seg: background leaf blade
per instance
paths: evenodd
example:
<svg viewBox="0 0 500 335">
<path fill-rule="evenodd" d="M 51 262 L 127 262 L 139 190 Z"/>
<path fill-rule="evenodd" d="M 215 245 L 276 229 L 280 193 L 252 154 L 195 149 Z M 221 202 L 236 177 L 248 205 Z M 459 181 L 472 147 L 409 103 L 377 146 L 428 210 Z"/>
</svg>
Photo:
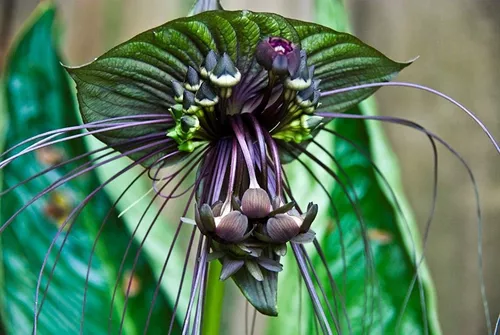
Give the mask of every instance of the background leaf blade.
<svg viewBox="0 0 500 335">
<path fill-rule="evenodd" d="M 21 34 L 10 55 L 7 68 L 6 87 L 9 117 L 7 139 L 7 146 L 11 146 L 26 138 L 54 128 L 78 124 L 73 98 L 68 79 L 60 63 L 53 41 L 52 29 L 55 12 L 54 6 L 46 2 L 39 6 Z M 32 332 L 34 291 L 38 273 L 49 244 L 68 212 L 92 190 L 100 185 L 95 174 L 90 174 L 67 184 L 51 196 L 45 196 L 30 207 L 2 234 L 2 261 L 1 301 L 9 333 L 28 334 Z M 87 207 L 77 221 L 60 256 L 39 320 L 38 331 L 49 334 L 79 332 L 83 293 L 91 249 L 101 221 L 111 206 L 109 199 L 101 191 Z M 109 309 L 111 296 L 124 250 L 131 236 L 114 213 L 102 232 L 91 267 L 85 314 L 85 333 L 99 334 L 108 332 L 108 319 L 105 306 Z M 51 165 L 50 156 L 61 159 L 83 154 L 86 149 L 83 141 L 79 140 L 52 147 L 32 155 L 26 155 L 11 164 L 3 170 L 4 179 L 3 189 L 8 188 Z M 142 331 L 156 282 L 151 268 L 144 257 L 139 258 L 136 273 L 133 277 L 134 285 L 129 304 L 129 311 L 124 322 L 124 334 L 134 334 Z M 65 168 L 59 168 L 27 184 L 19 186 L 2 198 L 1 214 L 4 221 L 39 191 L 52 183 L 77 166 L 73 165 Z M 153 312 L 150 332 L 161 334 L 172 310 L 164 296 L 160 294 Z M 126 281 L 122 279 L 119 283 L 116 301 L 112 314 L 114 318 L 113 327 L 118 326 L 124 302 Z M 57 251 L 49 256 L 48 269 L 54 263 Z M 42 291 L 48 279 L 50 270 L 46 270 L 42 282 Z M 125 271 L 131 270 L 132 262 L 128 258 L 125 263 Z M 132 245 L 131 253 L 135 255 L 137 245 Z M 62 239 L 56 241 L 56 248 L 61 245 Z"/>
</svg>

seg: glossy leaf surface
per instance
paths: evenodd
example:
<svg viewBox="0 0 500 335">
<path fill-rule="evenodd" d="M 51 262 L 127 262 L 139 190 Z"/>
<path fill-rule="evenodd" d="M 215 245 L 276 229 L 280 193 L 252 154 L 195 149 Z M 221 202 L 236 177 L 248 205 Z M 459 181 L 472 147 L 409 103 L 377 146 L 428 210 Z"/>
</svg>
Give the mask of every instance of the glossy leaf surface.
<svg viewBox="0 0 500 335">
<path fill-rule="evenodd" d="M 127 310 L 123 324 L 123 333 L 128 334 L 142 333 L 156 286 L 155 276 L 144 255 L 138 258 L 135 275 L 131 272 L 137 247 L 133 242 L 124 266 L 124 274 L 118 278 L 118 268 L 131 237 L 123 223 L 117 217 L 116 211 L 112 210 L 97 242 L 90 270 L 87 290 L 85 284 L 92 248 L 103 220 L 112 204 L 104 192 L 99 192 L 87 205 L 75 221 L 71 221 L 63 230 L 48 258 L 47 265 L 42 277 L 39 304 L 38 333 L 43 334 L 59 334 L 80 333 L 83 297 L 86 291 L 83 330 L 85 334 L 107 334 L 109 314 L 113 319 L 111 325 L 114 332 L 118 330 L 122 316 L 129 279 L 131 280 Z M 7 148 L 27 138 L 49 130 L 79 124 L 69 81 L 59 59 L 52 36 L 55 11 L 51 4 L 45 2 L 40 5 L 24 28 L 10 54 L 7 65 L 6 86 L 8 117 Z M 22 212 L 1 235 L 2 276 L 0 280 L 0 302 L 8 334 L 30 334 L 33 328 L 35 291 L 39 272 L 51 242 L 71 210 L 84 201 L 85 197 L 101 185 L 93 171 L 66 183 L 55 191 L 44 196 Z M 41 149 L 17 159 L 3 169 L 3 190 L 7 189 L 60 161 L 84 154 L 86 150 L 83 140 L 75 140 Z M 70 171 L 88 162 L 88 158 L 57 168 L 30 182 L 19 186 L 1 197 L 1 215 L 3 223 L 35 195 Z M 160 294 L 153 309 L 148 333 L 163 334 L 170 320 L 171 308 L 164 295 Z M 114 304 L 111 310 L 111 299 L 117 280 L 118 282 Z M 57 255 L 68 233 L 62 252 Z M 45 295 L 44 290 L 50 279 L 50 285 Z M 50 273 L 57 260 L 55 271 Z"/>
</svg>

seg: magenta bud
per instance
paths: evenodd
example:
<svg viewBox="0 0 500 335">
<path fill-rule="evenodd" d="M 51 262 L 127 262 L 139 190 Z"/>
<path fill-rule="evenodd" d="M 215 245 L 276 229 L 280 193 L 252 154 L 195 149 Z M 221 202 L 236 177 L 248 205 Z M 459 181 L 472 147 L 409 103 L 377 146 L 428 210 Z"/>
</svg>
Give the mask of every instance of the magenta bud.
<svg viewBox="0 0 500 335">
<path fill-rule="evenodd" d="M 300 48 L 294 44 L 292 42 L 280 37 L 270 37 L 261 41 L 257 46 L 255 55 L 257 62 L 267 70 L 275 72 L 280 75 L 289 75 L 294 76 L 299 68 L 301 59 L 300 54 Z"/>
</svg>

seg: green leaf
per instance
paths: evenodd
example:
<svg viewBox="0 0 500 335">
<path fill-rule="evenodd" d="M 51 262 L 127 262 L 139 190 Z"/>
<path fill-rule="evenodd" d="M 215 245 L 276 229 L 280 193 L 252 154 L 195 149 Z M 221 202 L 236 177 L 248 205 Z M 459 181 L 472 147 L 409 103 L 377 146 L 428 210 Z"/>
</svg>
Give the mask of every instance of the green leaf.
<svg viewBox="0 0 500 335">
<path fill-rule="evenodd" d="M 38 333 L 44 334 L 79 333 L 87 269 L 91 267 L 86 296 L 84 334 L 108 334 L 108 318 L 112 316 L 112 329 L 117 330 L 121 321 L 129 278 L 132 282 L 127 311 L 123 324 L 123 333 L 128 334 L 142 333 L 157 283 L 151 267 L 143 255 L 138 258 L 135 275 L 131 272 L 137 250 L 136 242 L 132 245 L 124 265 L 124 275 L 118 280 L 118 268 L 131 237 L 113 210 L 97 242 L 91 265 L 89 261 L 93 245 L 103 220 L 112 204 L 104 193 L 98 192 L 72 224 L 72 230 L 64 229 L 61 237 L 56 240 L 54 250 L 48 255 L 47 266 L 42 276 L 39 307 Z M 8 128 L 6 146 L 10 147 L 27 138 L 49 130 L 79 124 L 68 79 L 59 59 L 52 37 L 55 8 L 48 2 L 43 2 L 29 20 L 10 53 L 7 64 L 6 85 L 8 117 Z M 32 333 L 35 290 L 43 260 L 58 229 L 71 210 L 84 201 L 85 196 L 101 185 L 95 173 L 88 173 L 63 185 L 25 209 L 1 235 L 0 307 L 9 334 L 27 334 Z M 82 139 L 50 146 L 33 154 L 26 154 L 3 168 L 3 191 L 62 160 L 84 154 L 86 149 Z M 1 198 L 1 215 L 3 223 L 40 191 L 58 180 L 68 172 L 89 161 L 88 157 L 75 163 L 59 167 L 27 183 L 18 186 Z M 163 334 L 172 314 L 170 306 L 165 296 L 160 293 L 152 310 L 149 334 Z M 117 280 L 118 284 L 114 305 L 110 312 L 112 294 Z M 61 254 L 57 255 L 67 232 L 68 236 Z M 51 279 L 48 291 L 44 295 L 44 288 Z M 55 272 L 50 273 L 56 263 Z"/>
</svg>

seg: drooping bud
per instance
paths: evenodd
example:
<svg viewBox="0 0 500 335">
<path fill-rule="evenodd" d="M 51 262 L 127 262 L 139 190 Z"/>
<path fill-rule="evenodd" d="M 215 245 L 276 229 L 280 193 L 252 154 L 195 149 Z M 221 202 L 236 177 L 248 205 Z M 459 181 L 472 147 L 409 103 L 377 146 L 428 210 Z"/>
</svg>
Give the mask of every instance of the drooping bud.
<svg viewBox="0 0 500 335">
<path fill-rule="evenodd" d="M 217 64 L 218 58 L 216 54 L 213 50 L 210 50 L 206 57 L 204 62 L 202 66 L 200 68 L 200 74 L 203 78 L 208 79 L 209 76 Z"/>
<path fill-rule="evenodd" d="M 192 67 L 188 66 L 184 85 L 186 89 L 192 92 L 195 92 L 200 88 L 201 82 L 198 72 Z"/>
<path fill-rule="evenodd" d="M 187 90 L 185 90 L 183 96 L 183 107 L 184 111 L 188 114 L 194 114 L 199 111 L 200 107 L 195 104 L 195 97 L 193 93 Z"/>
<path fill-rule="evenodd" d="M 195 102 L 200 106 L 209 108 L 214 106 L 218 103 L 219 99 L 210 86 L 207 82 L 204 82 L 196 93 L 195 98 Z"/>
<path fill-rule="evenodd" d="M 180 83 L 175 80 L 172 80 L 171 82 L 174 93 L 174 100 L 178 103 L 182 103 L 183 99 L 184 88 Z"/>
<path fill-rule="evenodd" d="M 287 245 L 285 244 L 278 244 L 273 247 L 274 254 L 280 257 L 284 257 L 286 255 L 287 251 Z"/>
<path fill-rule="evenodd" d="M 314 70 L 314 67 L 307 68 L 306 54 L 301 51 L 301 59 L 299 67 L 295 75 L 290 77 L 286 78 L 284 83 L 285 87 L 291 90 L 295 91 L 299 91 L 303 90 L 307 88 L 311 85 L 312 81 L 312 74 Z"/>
<path fill-rule="evenodd" d="M 270 37 L 261 41 L 257 46 L 255 56 L 258 63 L 268 71 L 272 71 L 279 75 L 287 75 L 294 76 L 299 68 L 300 62 L 300 48 L 298 47 L 290 41 L 280 37 Z"/>
<path fill-rule="evenodd" d="M 316 234 L 314 231 L 310 230 L 306 231 L 308 232 L 302 233 L 301 233 L 291 239 L 292 242 L 297 243 L 304 244 L 309 243 L 314 241 Z"/>
<path fill-rule="evenodd" d="M 216 223 L 215 234 L 219 237 L 224 241 L 234 243 L 240 242 L 244 237 L 248 229 L 248 218 L 239 211 L 233 211 L 220 218 L 216 218 Z"/>
<path fill-rule="evenodd" d="M 215 67 L 212 72 L 209 76 L 211 82 L 216 86 L 225 88 L 229 88 L 234 86 L 240 82 L 241 78 L 241 74 L 234 64 L 230 57 L 225 52 L 222 57 L 218 61 Z"/>
<path fill-rule="evenodd" d="M 318 116 L 302 115 L 300 120 L 301 122 L 301 126 L 306 129 L 312 130 L 319 126 L 323 120 L 323 117 Z"/>
<path fill-rule="evenodd" d="M 299 92 L 296 97 L 296 101 L 298 105 L 304 108 L 307 108 L 316 105 L 318 102 L 320 97 L 320 93 L 318 89 L 320 81 L 318 80 L 314 80 L 312 84 L 307 88 L 306 89 Z"/>
<path fill-rule="evenodd" d="M 302 223 L 300 219 L 296 217 L 290 215 L 284 214 L 279 214 L 275 216 L 268 219 L 266 226 L 266 229 L 269 236 L 275 243 L 285 243 L 289 241 L 294 237 L 298 235 L 300 231 L 300 227 Z"/>
<path fill-rule="evenodd" d="M 175 104 L 177 105 L 173 105 L 169 110 L 172 116 L 175 120 L 179 120 L 182 116 L 184 112 L 183 110 L 183 106 L 180 104 Z"/>
<path fill-rule="evenodd" d="M 180 118 L 180 122 L 182 131 L 186 133 L 193 132 L 200 128 L 200 124 L 198 118 L 195 116 L 187 115 L 185 115 Z"/>
<path fill-rule="evenodd" d="M 250 188 L 245 191 L 241 200 L 241 208 L 242 212 L 250 218 L 254 219 L 263 218 L 269 215 L 272 210 L 271 202 L 269 196 L 266 191 L 261 188 Z"/>
</svg>

